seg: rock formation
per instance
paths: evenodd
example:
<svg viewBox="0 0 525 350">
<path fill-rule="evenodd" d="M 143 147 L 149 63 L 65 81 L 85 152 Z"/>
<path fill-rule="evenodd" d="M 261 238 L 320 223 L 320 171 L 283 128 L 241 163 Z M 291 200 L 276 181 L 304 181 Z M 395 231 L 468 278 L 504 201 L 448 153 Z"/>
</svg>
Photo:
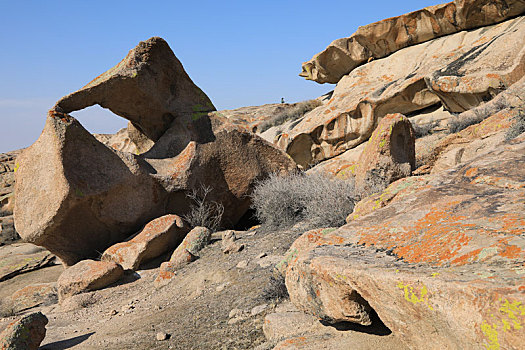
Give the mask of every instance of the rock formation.
<svg viewBox="0 0 525 350">
<path fill-rule="evenodd" d="M 310 61 L 303 63 L 301 77 L 321 83 L 338 83 L 341 78 L 357 67 L 373 59 L 380 59 L 406 47 L 425 42 L 443 36 L 462 31 L 491 25 L 525 13 L 525 2 L 518 0 L 479 1 L 475 0 L 456 0 L 449 3 L 426 7 L 426 8 L 396 17 L 390 18 L 360 27 L 352 36 L 335 40 L 324 50 L 313 57 Z"/>
<path fill-rule="evenodd" d="M 48 320 L 46 316 L 39 312 L 35 312 L 25 316 L 19 320 L 11 323 L 7 327 L 0 335 L 0 349 L 19 350 L 37 350 L 44 338 L 46 333 L 46 327 Z"/>
<path fill-rule="evenodd" d="M 520 79 L 525 73 L 525 17 L 516 17 L 499 24 L 445 36 L 400 50 L 383 59 L 372 61 L 353 70 L 339 80 L 330 101 L 308 113 L 289 130 L 278 136 L 277 144 L 289 154 L 296 162 L 304 167 L 333 157 L 360 144 L 368 139 L 382 117 L 390 113 L 401 113 L 409 116 L 430 106 L 442 104 L 447 110 L 457 113 L 466 111 L 490 99 Z"/>
<path fill-rule="evenodd" d="M 249 195 L 256 181 L 274 172 L 287 172 L 295 169 L 295 164 L 288 156 L 254 134 L 233 130 L 213 134 L 206 109 L 192 110 L 191 104 L 200 101 L 205 104 L 210 101 L 191 81 L 165 42 L 158 37 L 139 44 L 117 67 L 105 73 L 84 88 L 60 100 L 48 116 L 45 127 L 39 139 L 19 156 L 16 183 L 15 223 L 21 235 L 25 240 L 45 247 L 62 259 L 64 265 L 72 265 L 83 259 L 93 257 L 113 244 L 124 241 L 152 219 L 167 214 L 185 215 L 191 208 L 191 200 L 185 195 L 203 187 L 213 188 L 208 200 L 220 203 L 224 206 L 222 225 L 234 225 L 250 207 Z M 78 121 L 64 112 L 86 107 L 98 103 L 131 120 L 137 134 L 142 130 L 151 142 L 156 141 L 148 151 L 140 155 L 117 151 L 103 144 L 81 126 Z M 168 112 L 172 113 L 168 119 L 162 119 Z"/>
<path fill-rule="evenodd" d="M 4 244 L 16 241 L 19 237 L 14 227 L 13 217 L 14 197 L 14 173 L 16 168 L 16 164 L 15 160 L 21 150 L 17 150 L 11 152 L 0 154 L 0 246 Z"/>
<path fill-rule="evenodd" d="M 400 114 L 389 114 L 382 119 L 372 135 L 358 161 L 355 179 L 356 190 L 360 195 L 369 194 L 380 191 L 387 187 L 390 183 L 404 177 L 410 176 L 415 167 L 415 141 L 413 129 L 411 124 L 406 117 Z"/>
</svg>

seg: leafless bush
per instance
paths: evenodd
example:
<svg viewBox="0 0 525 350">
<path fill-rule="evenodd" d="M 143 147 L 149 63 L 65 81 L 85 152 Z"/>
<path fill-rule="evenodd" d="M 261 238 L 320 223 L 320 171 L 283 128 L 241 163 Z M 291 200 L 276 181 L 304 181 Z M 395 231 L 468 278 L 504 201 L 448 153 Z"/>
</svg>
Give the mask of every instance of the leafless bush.
<svg viewBox="0 0 525 350">
<path fill-rule="evenodd" d="M 514 123 L 511 126 L 507 131 L 506 136 L 506 140 L 510 140 L 520 135 L 525 132 L 525 110 L 520 110 L 518 114 L 514 119 Z"/>
<path fill-rule="evenodd" d="M 420 125 L 421 124 L 412 123 L 416 138 L 420 138 L 430 134 L 435 127 L 439 125 L 439 121 L 434 121 L 429 123 L 428 123 Z"/>
<path fill-rule="evenodd" d="M 8 299 L 3 299 L 5 300 L 0 300 L 0 317 L 8 317 L 15 316 L 16 312 L 15 307 L 12 301 Z"/>
<path fill-rule="evenodd" d="M 486 116 L 479 114 L 474 113 L 467 117 L 455 116 L 449 119 L 448 124 L 448 131 L 450 134 L 459 132 L 463 130 L 469 126 L 479 123 L 485 119 L 486 119 Z"/>
<path fill-rule="evenodd" d="M 183 218 L 191 227 L 195 227 L 199 226 L 206 227 L 213 232 L 217 231 L 219 229 L 223 213 L 224 213 L 224 206 L 220 203 L 213 201 L 209 201 L 207 198 L 213 189 L 209 186 L 201 185 L 200 189 L 195 189 L 186 195 L 193 203 L 190 206 L 190 210 Z"/>
<path fill-rule="evenodd" d="M 277 273 L 271 276 L 267 284 L 263 289 L 261 294 L 261 298 L 266 301 L 278 301 L 288 299 L 289 295 L 285 283 L 285 279 L 283 275 Z"/>
<path fill-rule="evenodd" d="M 337 226 L 344 224 L 346 216 L 352 212 L 355 202 L 354 185 L 353 181 L 346 181 L 320 174 L 307 175 L 303 173 L 297 173 L 282 177 L 275 174 L 257 184 L 252 195 L 252 205 L 261 224 L 268 229 L 283 229 L 291 227 L 299 222 L 306 222 L 308 227 Z"/>
<path fill-rule="evenodd" d="M 263 132 L 274 126 L 281 125 L 288 121 L 296 120 L 300 118 L 305 114 L 310 111 L 319 106 L 323 104 L 321 101 L 314 99 L 297 103 L 293 106 L 267 120 L 260 124 L 257 131 L 259 132 Z"/>
</svg>

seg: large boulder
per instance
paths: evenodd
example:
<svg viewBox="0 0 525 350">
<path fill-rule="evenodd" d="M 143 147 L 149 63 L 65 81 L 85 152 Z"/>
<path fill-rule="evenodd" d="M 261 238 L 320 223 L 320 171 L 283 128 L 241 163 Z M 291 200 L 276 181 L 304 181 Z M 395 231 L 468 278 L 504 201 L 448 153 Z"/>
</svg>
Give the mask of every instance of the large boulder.
<svg viewBox="0 0 525 350">
<path fill-rule="evenodd" d="M 277 144 L 299 164 L 305 167 L 333 157 L 366 141 L 371 135 L 381 118 L 390 113 L 400 113 L 410 116 L 431 106 L 443 105 L 451 112 L 460 113 L 477 106 L 482 102 L 489 100 L 525 75 L 525 17 L 516 17 L 499 24 L 453 34 L 402 49 L 383 59 L 372 61 L 353 70 L 339 81 L 329 102 L 311 111 L 278 137 Z"/>
<path fill-rule="evenodd" d="M 395 197 L 389 204 L 368 209 L 353 217 L 348 224 L 338 229 L 324 229 L 307 232 L 293 244 L 280 266 L 286 275 L 286 283 L 292 302 L 301 309 L 331 322 L 343 320 L 340 310 L 364 310 L 368 307 L 376 311 L 379 317 L 389 329 L 412 348 L 428 347 L 429 338 L 435 348 L 475 348 L 482 344 L 489 348 L 519 348 L 525 335 L 523 307 L 525 303 L 523 292 L 522 262 L 525 257 L 525 214 L 523 210 L 523 197 L 525 193 L 525 137 L 521 136 L 483 155 L 474 158 L 447 171 L 428 175 L 422 179 L 402 179 L 388 187 Z M 360 315 L 356 311 L 344 316 Z M 337 304 L 345 307 L 334 308 Z"/>
<path fill-rule="evenodd" d="M 162 211 L 162 187 L 149 176 L 149 166 L 145 161 L 131 154 L 114 151 L 99 142 L 72 117 L 55 111 L 50 111 L 43 132 L 37 141 L 19 156 L 15 190 L 15 224 L 20 234 L 26 241 L 43 246 L 58 256 L 67 265 L 71 265 L 84 258 L 95 256 L 96 251 L 102 252 L 112 244 L 125 240 L 130 234 L 139 230 L 145 223 L 158 216 Z"/>
<path fill-rule="evenodd" d="M 106 261 L 113 261 L 120 265 L 125 269 L 137 270 L 141 264 L 157 257 L 176 247 L 184 238 L 189 230 L 181 218 L 176 215 L 166 215 L 151 221 L 137 234 L 131 239 L 125 242 L 117 243 L 106 250 L 102 255 L 101 260 Z"/>
<path fill-rule="evenodd" d="M 356 190 L 360 195 L 381 191 L 394 181 L 404 177 L 410 176 L 415 167 L 415 138 L 413 129 L 409 120 L 401 114 L 389 114 L 382 119 L 373 133 L 364 150 L 361 154 L 357 163 L 355 181 Z"/>
<path fill-rule="evenodd" d="M 46 330 L 45 326 L 47 325 L 48 321 L 47 317 L 40 312 L 36 312 L 25 316 L 18 320 L 9 324 L 6 328 L 0 335 L 0 349 L 13 350 L 37 350 L 44 339 L 45 338 Z"/>
<path fill-rule="evenodd" d="M 206 116 L 208 112 L 216 110 L 210 100 L 193 82 L 185 71 L 182 65 L 170 48 L 166 41 L 158 37 L 153 37 L 145 41 L 141 42 L 120 62 L 114 67 L 99 76 L 81 89 L 64 97 L 57 102 L 54 109 L 64 113 L 70 113 L 97 104 L 130 121 L 135 128 L 151 140 L 157 141 L 172 124 L 176 120 L 180 128 L 188 128 L 194 121 Z M 190 130 L 193 138 L 210 138 L 209 130 L 199 129 Z"/>
<path fill-rule="evenodd" d="M 372 59 L 382 58 L 403 48 L 428 41 L 442 36 L 451 34 L 461 31 L 494 24 L 521 14 L 525 12 L 525 3 L 520 0 L 502 0 L 494 1 L 482 0 L 457 0 L 449 3 L 432 6 L 406 14 L 359 27 L 355 34 L 349 37 L 335 40 L 324 50 L 313 57 L 310 61 L 303 63 L 301 77 L 321 83 L 338 83 L 341 78 L 357 67 Z"/>
</svg>

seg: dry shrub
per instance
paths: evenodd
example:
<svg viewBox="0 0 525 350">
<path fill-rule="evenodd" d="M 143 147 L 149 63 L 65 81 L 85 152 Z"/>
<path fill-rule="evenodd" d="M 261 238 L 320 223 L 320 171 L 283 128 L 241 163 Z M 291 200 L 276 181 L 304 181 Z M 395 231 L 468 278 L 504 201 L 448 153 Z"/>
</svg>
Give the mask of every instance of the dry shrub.
<svg viewBox="0 0 525 350">
<path fill-rule="evenodd" d="M 192 227 L 202 226 L 209 229 L 213 232 L 217 231 L 220 227 L 222 217 L 224 210 L 224 206 L 220 203 L 213 201 L 209 201 L 207 198 L 213 189 L 208 186 L 201 185 L 199 189 L 195 189 L 186 195 L 192 202 L 190 206 L 190 211 L 182 218 Z"/>
<path fill-rule="evenodd" d="M 0 299 L 0 317 L 8 317 L 15 316 L 16 312 L 14 304 L 11 300 L 6 298 L 7 299 Z"/>
<path fill-rule="evenodd" d="M 423 124 L 417 124 L 413 122 L 412 123 L 416 138 L 420 138 L 428 135 L 432 133 L 433 129 L 439 125 L 439 121 L 434 121 L 429 123 Z"/>
<path fill-rule="evenodd" d="M 508 130 L 505 136 L 506 140 L 510 140 L 520 135 L 525 132 L 525 110 L 519 110 L 519 111 L 518 115 L 514 118 L 514 122 Z"/>
<path fill-rule="evenodd" d="M 290 298 L 285 284 L 285 277 L 279 273 L 275 273 L 275 274 L 271 276 L 267 284 L 263 289 L 261 294 L 261 298 L 266 301 L 279 301 L 284 300 Z"/>
<path fill-rule="evenodd" d="M 271 127 L 281 125 L 288 121 L 292 121 L 301 118 L 305 114 L 310 111 L 319 106 L 323 103 L 320 101 L 315 99 L 297 103 L 291 107 L 282 112 L 275 115 L 271 118 L 267 120 L 260 124 L 258 128 L 257 132 L 261 133 L 271 128 Z"/>
<path fill-rule="evenodd" d="M 467 117 L 455 116 L 449 119 L 448 124 L 448 131 L 450 134 L 459 132 L 472 125 L 477 124 L 484 120 L 488 116 L 475 113 Z"/>
<path fill-rule="evenodd" d="M 296 173 L 286 176 L 279 176 L 275 174 L 257 184 L 252 195 L 252 206 L 255 210 L 255 214 L 265 228 L 272 230 L 289 228 L 300 222 L 306 222 L 308 227 L 318 227 L 339 226 L 345 223 L 345 219 L 353 210 L 355 202 L 354 185 L 353 181 L 346 181 L 320 174 L 307 175 L 303 173 Z"/>
</svg>

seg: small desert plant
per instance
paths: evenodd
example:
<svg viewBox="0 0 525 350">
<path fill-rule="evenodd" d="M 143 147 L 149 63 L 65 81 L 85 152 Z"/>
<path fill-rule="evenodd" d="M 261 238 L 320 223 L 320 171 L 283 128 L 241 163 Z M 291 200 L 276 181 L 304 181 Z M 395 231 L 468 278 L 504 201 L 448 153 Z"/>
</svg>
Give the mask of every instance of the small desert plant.
<svg viewBox="0 0 525 350">
<path fill-rule="evenodd" d="M 202 226 L 207 228 L 214 232 L 219 229 L 224 210 L 224 206 L 220 203 L 213 201 L 209 201 L 207 198 L 213 189 L 209 186 L 201 185 L 199 189 L 194 189 L 186 195 L 192 202 L 189 212 L 182 218 L 192 227 Z"/>
<path fill-rule="evenodd" d="M 435 121 L 428 123 L 424 124 L 420 124 L 412 123 L 416 138 L 420 138 L 428 135 L 432 133 L 432 131 L 435 127 L 439 125 L 439 121 Z"/>
<path fill-rule="evenodd" d="M 514 119 L 514 122 L 508 130 L 505 136 L 506 140 L 510 140 L 520 135 L 525 132 L 525 110 L 520 110 L 518 114 Z"/>
<path fill-rule="evenodd" d="M 275 273 L 275 274 L 271 276 L 267 284 L 263 289 L 261 294 L 261 298 L 266 301 L 280 301 L 289 298 L 289 295 L 285 284 L 285 280 L 284 276 L 279 273 Z"/>
<path fill-rule="evenodd" d="M 346 181 L 320 174 L 307 175 L 303 173 L 294 173 L 287 176 L 281 176 L 274 174 L 257 184 L 252 195 L 252 205 L 255 210 L 255 214 L 265 228 L 272 230 L 277 229 L 286 229 L 300 222 L 305 222 L 308 227 L 337 226 L 344 224 L 346 218 L 352 211 L 355 203 L 354 186 L 353 181 Z"/>
<path fill-rule="evenodd" d="M 284 111 L 275 115 L 271 118 L 267 120 L 260 124 L 257 131 L 261 133 L 265 131 L 274 126 L 281 125 L 288 121 L 296 120 L 300 118 L 308 112 L 321 105 L 323 103 L 320 101 L 315 99 L 297 103 Z"/>
<path fill-rule="evenodd" d="M 11 300 L 7 299 L 3 299 L 5 300 L 0 300 L 0 317 L 8 317 L 15 316 L 16 312 L 14 304 Z"/>
<path fill-rule="evenodd" d="M 479 123 L 484 120 L 487 116 L 479 115 L 475 113 L 467 117 L 461 117 L 458 115 L 453 117 L 449 119 L 448 124 L 448 131 L 450 134 L 459 132 L 463 130 L 469 126 Z"/>
</svg>

